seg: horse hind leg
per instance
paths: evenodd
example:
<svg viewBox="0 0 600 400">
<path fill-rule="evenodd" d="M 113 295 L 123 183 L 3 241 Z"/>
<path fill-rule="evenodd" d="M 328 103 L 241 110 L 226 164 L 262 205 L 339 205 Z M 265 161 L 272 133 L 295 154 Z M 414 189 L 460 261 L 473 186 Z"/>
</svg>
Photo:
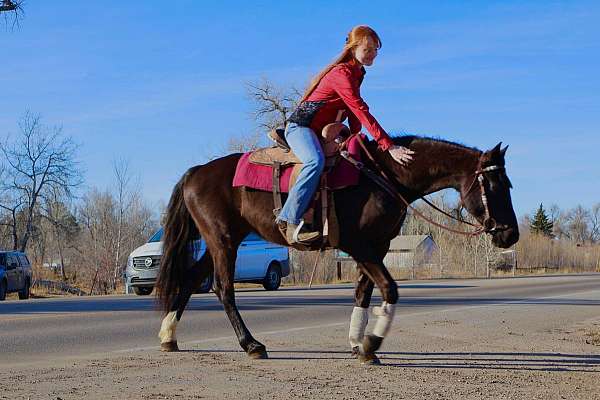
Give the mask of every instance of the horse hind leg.
<svg viewBox="0 0 600 400">
<path fill-rule="evenodd" d="M 268 354 L 264 345 L 253 338 L 250 332 L 246 326 L 238 310 L 235 299 L 234 285 L 233 284 L 234 280 L 235 262 L 237 254 L 237 247 L 224 246 L 214 254 L 215 274 L 215 281 L 216 291 L 238 339 L 240 345 L 249 357 L 256 359 L 264 359 L 268 358 Z"/>
<path fill-rule="evenodd" d="M 176 328 L 188 303 L 191 296 L 200 285 L 213 271 L 213 263 L 211 257 L 207 250 L 202 256 L 189 270 L 189 279 L 186 279 L 186 285 L 183 286 L 177 296 L 171 308 L 170 312 L 166 314 L 162 321 L 160 330 L 158 335 L 161 343 L 161 351 L 170 352 L 179 351 L 176 335 Z"/>
</svg>

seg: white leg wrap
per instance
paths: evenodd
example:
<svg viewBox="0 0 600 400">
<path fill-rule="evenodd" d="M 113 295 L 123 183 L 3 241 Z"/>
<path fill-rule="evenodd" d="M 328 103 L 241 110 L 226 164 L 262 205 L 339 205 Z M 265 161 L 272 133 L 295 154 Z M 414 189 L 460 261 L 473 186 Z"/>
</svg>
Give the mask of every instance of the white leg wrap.
<svg viewBox="0 0 600 400">
<path fill-rule="evenodd" d="M 176 317 L 177 311 L 172 311 L 165 316 L 161 324 L 161 328 L 158 335 L 161 343 L 174 342 L 176 341 L 176 329 L 178 321 Z"/>
<path fill-rule="evenodd" d="M 354 307 L 351 317 L 349 333 L 349 339 L 351 347 L 353 348 L 361 345 L 363 339 L 364 333 L 368 323 L 368 308 Z"/>
<path fill-rule="evenodd" d="M 374 307 L 373 312 L 378 318 L 373 331 L 373 335 L 380 337 L 386 337 L 387 333 L 388 333 L 393 321 L 395 310 L 395 304 L 390 304 L 384 301 L 380 307 Z"/>
</svg>

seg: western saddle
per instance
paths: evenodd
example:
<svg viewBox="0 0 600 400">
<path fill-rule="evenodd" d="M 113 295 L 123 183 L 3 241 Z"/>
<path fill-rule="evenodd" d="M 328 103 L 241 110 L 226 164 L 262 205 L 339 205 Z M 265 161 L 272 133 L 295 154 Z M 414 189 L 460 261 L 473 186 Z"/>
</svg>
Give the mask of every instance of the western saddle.
<svg viewBox="0 0 600 400">
<path fill-rule="evenodd" d="M 322 175 L 319 187 L 316 192 L 312 205 L 304 215 L 305 224 L 312 224 L 313 228 L 322 231 L 321 247 L 334 247 L 338 238 L 338 228 L 333 199 L 327 184 L 327 174 L 338 162 L 343 145 L 350 134 L 349 128 L 340 121 L 326 125 L 323 129 L 319 138 L 326 158 L 325 171 Z M 281 168 L 293 166 L 289 184 L 290 188 L 293 186 L 302 167 L 302 163 L 291 150 L 284 136 L 284 129 L 275 129 L 268 133 L 268 137 L 275 142 L 274 146 L 253 151 L 248 161 L 255 164 L 271 166 L 273 174 L 273 185 L 272 190 L 274 202 L 274 216 L 278 215 L 282 207 L 282 198 L 280 184 Z"/>
</svg>

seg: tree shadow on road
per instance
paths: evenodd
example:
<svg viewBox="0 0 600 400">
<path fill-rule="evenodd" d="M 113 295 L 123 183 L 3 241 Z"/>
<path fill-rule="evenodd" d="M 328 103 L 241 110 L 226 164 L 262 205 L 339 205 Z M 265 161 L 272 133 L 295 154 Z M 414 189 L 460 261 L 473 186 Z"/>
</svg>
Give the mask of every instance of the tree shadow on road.
<svg viewBox="0 0 600 400">
<path fill-rule="evenodd" d="M 86 313 L 103 312 L 145 311 L 156 312 L 158 308 L 155 299 L 151 297 L 140 298 L 136 297 L 92 297 L 44 299 L 37 301 L 18 301 L 0 302 L 0 315 L 21 315 L 47 313 L 69 313 L 82 312 Z M 539 298 L 517 297 L 466 297 L 428 296 L 424 295 L 416 296 L 404 296 L 400 295 L 397 309 L 403 310 L 428 308 L 432 307 L 475 306 L 507 306 L 516 307 L 526 305 L 553 306 L 600 306 L 600 300 L 596 299 Z M 328 294 L 318 292 L 309 296 L 295 296 L 292 291 L 285 291 L 277 296 L 264 294 L 237 297 L 237 303 L 240 311 L 287 309 L 321 306 L 331 307 L 344 306 L 350 307 L 354 305 L 354 298 L 350 295 Z M 186 310 L 205 311 L 220 311 L 224 309 L 213 294 L 206 294 L 192 297 Z M 373 299 L 373 304 L 380 303 L 381 299 L 377 292 Z"/>
</svg>

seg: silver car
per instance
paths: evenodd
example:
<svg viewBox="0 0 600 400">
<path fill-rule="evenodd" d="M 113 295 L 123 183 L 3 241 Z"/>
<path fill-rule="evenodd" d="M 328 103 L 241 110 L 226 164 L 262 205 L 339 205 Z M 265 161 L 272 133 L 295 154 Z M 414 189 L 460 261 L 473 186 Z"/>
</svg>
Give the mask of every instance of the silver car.
<svg viewBox="0 0 600 400">
<path fill-rule="evenodd" d="M 267 242 L 255 233 L 250 233 L 241 244 L 238 250 L 235 273 L 235 282 L 249 282 L 262 284 L 266 290 L 277 290 L 281 283 L 281 279 L 290 273 L 288 249 L 283 246 Z M 162 252 L 162 241 L 163 229 L 161 228 L 151 237 L 147 243 L 134 250 L 129 256 L 125 273 L 126 285 L 126 293 L 130 293 L 131 289 L 136 295 L 149 295 L 153 290 L 159 269 Z M 199 260 L 206 250 L 205 240 L 199 239 L 189 244 L 195 260 Z M 210 275 L 201 285 L 197 293 L 205 293 L 211 290 L 214 278 Z"/>
</svg>

